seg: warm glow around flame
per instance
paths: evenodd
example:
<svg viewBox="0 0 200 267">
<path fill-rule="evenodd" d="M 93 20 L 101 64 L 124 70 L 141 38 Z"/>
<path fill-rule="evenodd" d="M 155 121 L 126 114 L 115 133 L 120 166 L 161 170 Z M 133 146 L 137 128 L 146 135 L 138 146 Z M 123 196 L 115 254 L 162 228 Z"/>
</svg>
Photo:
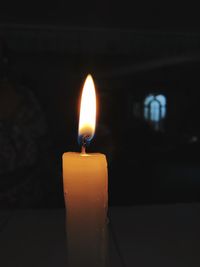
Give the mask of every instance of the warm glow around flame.
<svg viewBox="0 0 200 267">
<path fill-rule="evenodd" d="M 80 109 L 79 126 L 79 135 L 83 136 L 87 136 L 88 140 L 92 139 L 94 135 L 96 122 L 96 96 L 94 82 L 92 76 L 89 74 L 86 79 L 84 85 L 82 93 Z"/>
</svg>

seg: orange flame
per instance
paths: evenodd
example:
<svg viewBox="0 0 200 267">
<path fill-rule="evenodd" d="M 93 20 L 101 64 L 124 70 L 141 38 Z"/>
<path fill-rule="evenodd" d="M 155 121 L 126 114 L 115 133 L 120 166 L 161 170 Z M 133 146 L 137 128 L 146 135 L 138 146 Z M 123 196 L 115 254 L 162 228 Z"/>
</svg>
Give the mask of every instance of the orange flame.
<svg viewBox="0 0 200 267">
<path fill-rule="evenodd" d="M 91 140 L 93 137 L 95 132 L 96 120 L 96 96 L 94 82 L 92 76 L 89 74 L 86 79 L 84 85 L 82 93 L 80 110 L 79 125 L 79 135 L 83 136 L 87 136 L 88 140 Z"/>
</svg>

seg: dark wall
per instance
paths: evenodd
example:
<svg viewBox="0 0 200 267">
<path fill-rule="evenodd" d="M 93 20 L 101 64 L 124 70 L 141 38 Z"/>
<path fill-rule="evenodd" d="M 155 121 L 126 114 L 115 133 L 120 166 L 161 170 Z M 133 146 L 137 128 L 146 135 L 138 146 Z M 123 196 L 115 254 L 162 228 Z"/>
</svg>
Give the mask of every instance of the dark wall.
<svg viewBox="0 0 200 267">
<path fill-rule="evenodd" d="M 56 2 L 54 1 L 38 1 L 40 0 L 30 1 L 20 0 L 18 1 L 8 0 L 3 2 L 0 12 L 0 20 L 3 22 L 33 23 L 38 24 L 42 23 L 47 24 L 64 24 L 72 26 L 106 27 L 137 29 L 155 29 L 175 31 L 184 30 L 196 31 L 200 29 L 198 6 L 198 2 L 193 0 L 190 4 L 178 1 L 168 1 L 165 3 L 157 0 L 151 1 L 141 0 L 143 1 L 135 1 L 127 0 L 122 2 L 120 1 L 109 0 L 109 1 L 104 0 L 100 2 L 90 1 L 68 1 L 60 0 Z"/>
<path fill-rule="evenodd" d="M 8 25 L 5 27 L 1 25 L 1 34 L 7 42 L 12 63 L 12 69 L 19 83 L 26 85 L 33 90 L 44 111 L 48 125 L 48 132 L 50 143 L 49 151 L 56 166 L 55 179 L 60 179 L 61 171 L 61 157 L 63 152 L 71 150 L 78 151 L 77 137 L 78 119 L 78 104 L 81 88 L 85 77 L 90 71 L 94 76 L 98 94 L 99 105 L 98 120 L 95 140 L 87 150 L 92 151 L 99 151 L 107 155 L 109 162 L 109 180 L 110 204 L 130 204 L 137 203 L 199 201 L 200 182 L 199 141 L 200 130 L 199 119 L 199 110 L 200 84 L 199 80 L 200 54 L 200 34 L 159 33 L 140 31 L 133 31 L 66 28 L 61 27 L 25 26 Z M 144 120 L 143 116 L 135 117 L 133 113 L 134 102 L 143 104 L 144 98 L 151 93 L 160 93 L 166 95 L 167 101 L 167 115 L 162 132 L 157 132 Z M 58 191 L 62 189 L 60 183 Z"/>
</svg>

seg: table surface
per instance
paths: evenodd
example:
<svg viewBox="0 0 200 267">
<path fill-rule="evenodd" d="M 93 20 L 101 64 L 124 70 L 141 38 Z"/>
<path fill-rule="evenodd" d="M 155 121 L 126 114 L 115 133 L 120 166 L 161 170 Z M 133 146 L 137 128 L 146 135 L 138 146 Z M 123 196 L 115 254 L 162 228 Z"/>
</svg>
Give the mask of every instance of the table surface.
<svg viewBox="0 0 200 267">
<path fill-rule="evenodd" d="M 121 207 L 113 207 L 109 209 L 109 215 L 114 233 L 113 249 L 111 249 L 112 266 L 130 266 L 142 267 L 146 266 L 161 267 L 170 267 L 176 266 L 186 267 L 200 266 L 200 204 L 192 204 L 161 205 L 149 206 Z M 62 267 L 67 266 L 66 259 L 65 220 L 65 214 L 64 210 L 22 210 L 20 211 L 0 211 L 0 266 L 3 267 L 41 267 L 49 267 L 54 266 Z M 124 259 L 124 265 L 119 259 Z"/>
</svg>

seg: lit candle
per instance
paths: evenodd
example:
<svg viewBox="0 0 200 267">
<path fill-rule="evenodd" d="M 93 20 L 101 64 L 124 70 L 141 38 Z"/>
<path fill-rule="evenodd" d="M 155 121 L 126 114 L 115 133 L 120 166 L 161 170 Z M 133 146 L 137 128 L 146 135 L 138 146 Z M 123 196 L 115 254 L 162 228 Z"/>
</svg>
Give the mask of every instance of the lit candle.
<svg viewBox="0 0 200 267">
<path fill-rule="evenodd" d="M 64 192 L 66 211 L 67 236 L 68 254 L 68 267 L 75 267 L 84 266 L 101 267 L 106 265 L 106 229 L 107 211 L 108 189 L 108 184 L 107 163 L 105 155 L 98 153 L 90 154 L 86 153 L 86 146 L 94 136 L 96 115 L 96 97 L 94 83 L 91 75 L 88 75 L 83 88 L 80 111 L 79 126 L 79 139 L 82 145 L 82 149 L 81 153 L 68 152 L 63 154 L 63 178 Z"/>
</svg>

